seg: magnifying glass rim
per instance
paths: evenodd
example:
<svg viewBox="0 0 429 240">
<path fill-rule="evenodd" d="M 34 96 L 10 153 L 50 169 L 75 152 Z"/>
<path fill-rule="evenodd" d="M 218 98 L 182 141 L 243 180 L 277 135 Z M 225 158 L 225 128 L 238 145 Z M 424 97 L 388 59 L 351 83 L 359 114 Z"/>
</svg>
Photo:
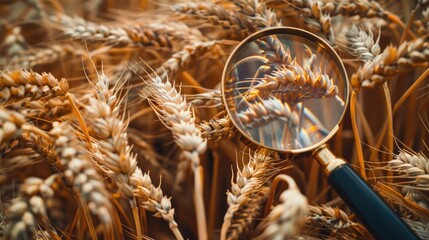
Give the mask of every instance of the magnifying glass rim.
<svg viewBox="0 0 429 240">
<path fill-rule="evenodd" d="M 256 141 L 252 138 L 239 127 L 239 125 L 233 117 L 230 118 L 235 127 L 240 133 L 243 136 L 252 143 L 259 146 L 279 152 L 284 153 L 298 154 L 299 153 L 309 152 L 318 148 L 327 142 L 337 132 L 347 110 L 350 96 L 350 89 L 349 82 L 346 70 L 342 61 L 338 54 L 335 51 L 325 40 L 310 32 L 302 29 L 285 26 L 280 27 L 272 27 L 263 29 L 248 36 L 237 45 L 228 58 L 225 65 L 222 76 L 222 99 L 227 112 L 229 116 L 232 116 L 231 111 L 228 106 L 225 94 L 226 77 L 228 69 L 227 68 L 232 60 L 233 56 L 244 47 L 244 46 L 253 41 L 264 36 L 279 34 L 288 34 L 303 37 L 318 45 L 328 52 L 332 56 L 332 60 L 337 63 L 338 68 L 345 81 L 346 93 L 345 91 L 346 96 L 344 108 L 341 116 L 336 125 L 332 129 L 328 135 L 318 142 L 310 146 L 304 148 L 285 150 L 266 146 Z"/>
</svg>

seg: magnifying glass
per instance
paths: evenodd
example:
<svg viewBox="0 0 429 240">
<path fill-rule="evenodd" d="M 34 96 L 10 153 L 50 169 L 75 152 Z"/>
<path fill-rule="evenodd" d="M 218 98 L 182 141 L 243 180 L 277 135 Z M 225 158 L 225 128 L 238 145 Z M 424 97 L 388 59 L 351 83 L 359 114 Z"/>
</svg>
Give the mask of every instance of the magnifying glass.
<svg viewBox="0 0 429 240">
<path fill-rule="evenodd" d="M 278 27 L 265 29 L 251 35 L 241 42 L 234 50 L 227 61 L 222 77 L 222 97 L 231 121 L 248 143 L 276 151 L 287 156 L 312 154 L 322 168 L 330 184 L 344 201 L 374 236 L 378 239 L 418 239 L 414 232 L 408 227 L 368 185 L 363 179 L 359 177 L 345 161 L 337 157 L 328 149 L 326 144 L 338 130 L 348 105 L 350 89 L 348 79 L 343 63 L 337 54 L 324 40 L 309 32 L 300 29 L 288 27 Z"/>
</svg>

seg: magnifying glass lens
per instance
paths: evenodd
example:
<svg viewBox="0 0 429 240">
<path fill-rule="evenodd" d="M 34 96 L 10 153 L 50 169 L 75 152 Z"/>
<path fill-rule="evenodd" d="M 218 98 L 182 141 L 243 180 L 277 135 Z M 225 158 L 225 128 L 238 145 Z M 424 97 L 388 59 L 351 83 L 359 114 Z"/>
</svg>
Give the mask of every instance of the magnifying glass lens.
<svg viewBox="0 0 429 240">
<path fill-rule="evenodd" d="M 223 83 L 224 100 L 229 114 L 236 127 L 247 138 L 257 144 L 273 150 L 287 152 L 296 152 L 307 151 L 315 146 L 324 143 L 336 131 L 336 127 L 341 120 L 346 109 L 348 96 L 348 84 L 343 65 L 333 50 L 319 38 L 305 31 L 293 29 L 289 30 L 280 29 L 251 36 L 239 45 L 231 55 L 224 72 Z"/>
</svg>

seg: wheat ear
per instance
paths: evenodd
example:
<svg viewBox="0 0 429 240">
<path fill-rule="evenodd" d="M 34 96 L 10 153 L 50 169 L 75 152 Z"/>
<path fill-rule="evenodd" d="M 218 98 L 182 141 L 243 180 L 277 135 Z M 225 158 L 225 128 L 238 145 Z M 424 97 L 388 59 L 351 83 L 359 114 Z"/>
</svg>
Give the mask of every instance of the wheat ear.
<svg viewBox="0 0 429 240">
<path fill-rule="evenodd" d="M 121 99 L 115 94 L 116 88 L 109 89 L 109 78 L 102 72 L 99 76 L 95 84 L 93 94 L 85 108 L 87 116 L 88 125 L 92 131 L 93 138 L 97 143 L 93 150 L 93 158 L 105 171 L 108 176 L 115 180 L 118 186 L 118 190 L 130 203 L 133 213 L 136 230 L 136 236 L 139 240 L 142 236 L 142 232 L 138 207 L 133 191 L 135 186 L 132 186 L 130 178 L 137 168 L 137 156 L 131 153 L 132 148 L 128 143 L 128 138 L 126 130 L 128 125 L 120 115 Z"/>
<path fill-rule="evenodd" d="M 221 230 L 221 239 L 231 239 L 245 233 L 239 230 L 245 230 L 245 228 L 241 226 L 240 221 L 241 222 L 240 216 L 249 216 L 246 212 L 248 213 L 252 211 L 252 209 L 243 208 L 255 198 L 264 186 L 264 185 L 275 172 L 274 163 L 276 160 L 269 156 L 268 150 L 262 149 L 258 151 L 250 158 L 248 163 L 240 169 L 237 170 L 235 181 L 231 178 L 231 189 L 227 193 L 227 202 L 229 206 L 225 215 Z M 246 211 L 245 214 L 241 211 Z"/>
<path fill-rule="evenodd" d="M 288 188 L 281 193 L 279 197 L 280 203 L 275 206 L 258 226 L 256 229 L 257 237 L 253 238 L 256 240 L 269 239 L 288 239 L 297 235 L 300 231 L 306 219 L 308 210 L 307 209 L 307 198 L 301 193 L 294 180 L 288 176 L 283 174 L 276 176 L 273 182 L 273 186 L 277 186 L 274 182 L 280 178 L 288 184 Z"/>
<path fill-rule="evenodd" d="M 55 78 L 52 74 L 48 73 L 43 73 L 41 74 L 25 70 L 16 70 L 14 71 L 0 70 L 0 104 L 4 105 L 3 104 L 17 101 L 26 98 L 37 99 L 43 97 L 50 96 L 54 96 L 65 95 L 68 91 L 68 82 L 64 79 L 59 80 Z"/>
<path fill-rule="evenodd" d="M 20 188 L 20 196 L 12 200 L 12 204 L 8 210 L 8 217 L 10 222 L 8 228 L 5 233 L 5 238 L 9 237 L 12 239 L 33 239 L 34 236 L 39 224 L 45 229 L 54 232 L 54 231 L 47 216 L 49 211 L 48 204 L 53 197 L 57 187 L 56 185 L 61 184 L 61 181 L 56 174 L 54 174 L 47 178 L 43 179 L 32 177 L 26 179 Z"/>
<path fill-rule="evenodd" d="M 365 228 L 359 223 L 353 222 L 350 218 L 345 212 L 340 209 L 336 207 L 322 206 L 314 206 L 308 205 L 309 214 L 307 220 L 307 224 L 311 225 L 311 231 L 314 231 L 314 228 L 326 228 L 334 233 L 343 234 L 347 234 L 347 236 L 354 238 L 360 238 L 369 239 L 371 238 L 369 234 Z"/>
<path fill-rule="evenodd" d="M 399 47 L 391 46 L 386 47 L 382 53 L 374 58 L 372 61 L 368 61 L 353 74 L 351 78 L 352 86 L 356 88 L 365 87 L 373 87 L 377 85 L 380 85 L 387 81 L 388 77 L 391 77 L 407 69 L 413 68 L 424 67 L 428 66 L 429 58 L 429 42 L 425 41 L 425 38 L 422 37 L 412 41 L 402 43 Z"/>
<path fill-rule="evenodd" d="M 170 82 L 161 80 L 160 76 L 156 76 L 148 82 L 149 86 L 144 94 L 151 97 L 149 99 L 158 116 L 163 122 L 172 132 L 175 142 L 181 149 L 184 160 L 190 163 L 194 174 L 194 189 L 199 239 L 207 239 L 205 211 L 202 185 L 202 167 L 200 163 L 199 155 L 205 152 L 207 145 L 206 140 L 201 137 L 201 132 L 195 123 L 195 117 L 186 101 Z"/>
<path fill-rule="evenodd" d="M 199 1 L 194 3 L 187 3 L 177 4 L 171 7 L 173 11 L 184 15 L 190 17 L 205 19 L 214 26 L 218 27 L 222 27 L 228 34 L 230 38 L 236 38 L 240 39 L 244 38 L 257 29 L 240 15 L 233 11 L 229 11 L 224 7 L 218 4 L 216 4 L 210 1 Z"/>
<path fill-rule="evenodd" d="M 19 57 L 13 58 L 9 65 L 11 66 L 15 66 L 23 68 L 31 68 L 37 65 L 48 64 L 53 63 L 72 56 L 78 56 L 83 53 L 80 51 L 76 51 L 75 47 L 69 44 L 54 44 L 56 45 L 49 46 L 42 48 L 31 48 L 27 50 L 23 51 L 23 52 Z"/>
<path fill-rule="evenodd" d="M 388 162 L 386 169 L 393 172 L 397 174 L 397 177 L 402 178 L 402 179 L 393 184 L 403 186 L 414 187 L 418 189 L 427 190 L 429 189 L 429 162 L 428 158 L 421 153 L 413 154 L 408 153 L 402 150 L 394 159 Z"/>
<path fill-rule="evenodd" d="M 222 140 L 230 139 L 236 135 L 236 130 L 232 123 L 230 118 L 229 115 L 225 115 L 224 117 L 220 118 L 212 119 L 208 121 L 204 121 L 200 124 L 199 125 L 200 128 L 202 133 L 202 137 L 215 142 Z"/>
<path fill-rule="evenodd" d="M 417 29 L 416 32 L 421 35 L 423 35 L 427 34 L 428 31 L 429 33 L 429 7 L 427 7 L 422 13 L 422 18 L 418 20 L 415 21 L 414 24 L 415 25 Z"/>
<path fill-rule="evenodd" d="M 80 145 L 70 125 L 65 122 L 54 122 L 53 127 L 49 134 L 52 138 L 54 143 L 53 145 L 62 165 L 65 166 L 64 175 L 68 180 L 76 191 L 74 191 L 76 199 L 81 207 L 90 231 L 91 238 L 96 240 L 97 236 L 90 214 L 95 215 L 102 225 L 105 238 L 114 238 L 119 235 L 120 227 L 116 221 L 118 217 L 114 208 L 111 202 L 111 196 L 105 187 L 101 177 L 94 166 L 86 153 Z M 118 231 L 116 234 L 114 230 Z"/>
<path fill-rule="evenodd" d="M 381 49 L 379 43 L 380 37 L 375 42 L 371 30 L 365 31 L 364 29 L 360 28 L 355 24 L 353 24 L 346 34 L 347 42 L 349 46 L 348 51 L 353 55 L 357 57 L 364 62 L 369 60 L 373 60 L 377 56 L 380 54 Z"/>
</svg>

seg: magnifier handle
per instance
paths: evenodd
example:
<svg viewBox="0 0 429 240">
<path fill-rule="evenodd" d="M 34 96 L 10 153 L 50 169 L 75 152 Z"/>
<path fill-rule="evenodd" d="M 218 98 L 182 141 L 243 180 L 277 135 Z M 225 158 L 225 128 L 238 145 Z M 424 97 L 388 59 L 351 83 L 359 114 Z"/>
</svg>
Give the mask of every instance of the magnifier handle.
<svg viewBox="0 0 429 240">
<path fill-rule="evenodd" d="M 381 197 L 343 160 L 338 158 L 327 148 L 323 148 L 315 153 L 315 157 L 324 170 L 330 184 L 337 193 L 350 208 L 373 235 L 377 239 L 385 240 L 398 239 L 406 239 L 408 240 L 419 239 L 417 236 L 401 218 L 393 212 L 393 211 Z"/>
<path fill-rule="evenodd" d="M 360 177 L 356 173 L 349 165 L 344 164 L 333 170 L 328 179 L 329 182 L 338 194 L 345 202 L 374 236 L 377 239 L 419 239 L 416 235 L 400 217 L 394 213 L 378 194 Z"/>
</svg>

